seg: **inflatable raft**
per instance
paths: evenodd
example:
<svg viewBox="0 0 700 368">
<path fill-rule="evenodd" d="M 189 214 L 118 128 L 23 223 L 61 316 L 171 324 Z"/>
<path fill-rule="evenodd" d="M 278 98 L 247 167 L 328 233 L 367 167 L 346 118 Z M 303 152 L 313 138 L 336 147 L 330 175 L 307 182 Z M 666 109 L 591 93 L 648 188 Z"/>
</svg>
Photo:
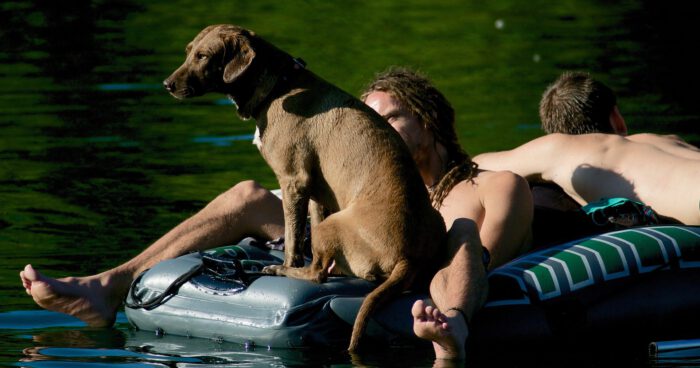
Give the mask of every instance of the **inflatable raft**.
<svg viewBox="0 0 700 368">
<path fill-rule="evenodd" d="M 612 232 L 534 251 L 489 272 L 490 291 L 487 303 L 474 318 L 470 340 L 482 343 L 505 342 L 518 344 L 545 341 L 567 341 L 571 339 L 633 337 L 649 341 L 664 339 L 694 337 L 700 324 L 700 227 L 682 226 L 650 226 Z M 159 263 L 136 279 L 126 299 L 126 316 L 136 328 L 157 333 L 197 337 L 277 348 L 291 348 L 317 346 L 346 346 L 355 316 L 364 297 L 375 285 L 360 279 L 334 276 L 322 284 L 280 277 L 260 275 L 258 271 L 265 265 L 282 262 L 283 252 L 264 249 L 249 239 L 240 244 L 188 255 Z M 422 293 L 405 293 L 373 315 L 364 336 L 387 345 L 402 345 L 420 342 L 412 333 L 411 306 L 416 299 L 428 297 Z"/>
</svg>

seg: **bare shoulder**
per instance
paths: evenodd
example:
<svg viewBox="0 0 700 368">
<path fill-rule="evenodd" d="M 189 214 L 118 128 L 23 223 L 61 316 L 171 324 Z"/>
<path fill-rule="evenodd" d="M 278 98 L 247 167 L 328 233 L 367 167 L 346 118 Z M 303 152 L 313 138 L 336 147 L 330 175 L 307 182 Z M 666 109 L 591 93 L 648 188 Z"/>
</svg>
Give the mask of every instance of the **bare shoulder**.
<svg viewBox="0 0 700 368">
<path fill-rule="evenodd" d="M 562 134 L 551 134 L 546 137 L 550 137 L 548 143 L 552 145 L 556 145 L 558 150 L 565 146 L 565 147 L 574 148 L 578 146 L 584 147 L 588 147 L 604 144 L 614 144 L 620 142 L 625 141 L 625 138 L 617 134 L 597 133 L 590 133 L 588 134 L 578 134 L 574 135 Z"/>
<path fill-rule="evenodd" d="M 574 135 L 558 134 L 551 134 L 552 138 L 549 142 L 550 148 L 551 160 L 557 159 L 564 163 L 573 161 L 577 162 L 585 157 L 590 157 L 591 155 L 600 154 L 612 149 L 623 147 L 630 141 L 624 137 L 616 134 L 596 133 L 591 133 L 587 134 Z"/>
<path fill-rule="evenodd" d="M 520 176 L 510 171 L 505 170 L 503 171 L 497 171 L 481 170 L 478 174 L 474 179 L 475 182 L 483 186 L 495 186 L 499 187 L 510 186 L 516 186 L 522 184 L 522 183 L 527 184 L 526 180 Z"/>
<path fill-rule="evenodd" d="M 477 177 L 472 180 L 464 180 L 456 184 L 450 191 L 444 200 L 439 210 L 448 227 L 457 219 L 462 218 L 472 219 L 476 221 L 483 216 L 484 210 L 481 197 L 479 190 L 481 179 Z"/>
<path fill-rule="evenodd" d="M 472 180 L 464 180 L 455 185 L 445 200 L 440 211 L 447 224 L 451 224 L 456 218 L 467 218 L 474 219 L 481 227 L 486 217 L 486 210 L 497 218 L 503 217 L 498 213 L 507 212 L 511 206 L 526 203 L 531 197 L 528 183 L 524 178 L 509 171 L 490 171 L 480 170 Z"/>
<path fill-rule="evenodd" d="M 521 176 L 510 171 L 481 171 L 475 179 L 478 189 L 481 193 L 488 194 L 494 193 L 500 195 L 507 195 L 510 193 L 521 191 L 529 191 L 529 186 L 527 180 Z"/>
<path fill-rule="evenodd" d="M 496 171 L 480 170 L 478 174 L 471 180 L 465 180 L 457 184 L 450 193 L 447 199 L 452 199 L 469 202 L 477 200 L 482 204 L 490 200 L 506 199 L 529 193 L 529 186 L 527 180 L 520 176 L 510 171 Z"/>
<path fill-rule="evenodd" d="M 681 143 L 679 142 L 684 142 L 678 135 L 672 134 L 662 135 L 651 133 L 636 133 L 638 134 L 628 135 L 627 139 L 640 142 L 658 141 L 663 140 L 663 141 Z"/>
<path fill-rule="evenodd" d="M 521 146 L 522 147 L 527 147 L 531 150 L 543 150 L 558 149 L 562 145 L 570 144 L 572 140 L 582 137 L 582 135 L 573 135 L 558 133 L 552 133 L 536 138 Z"/>
<path fill-rule="evenodd" d="M 485 202 L 497 198 L 506 198 L 512 193 L 519 190 L 530 190 L 526 180 L 520 176 L 509 171 L 494 171 L 480 170 L 471 180 L 462 180 L 453 187 L 443 203 L 448 206 L 451 204 L 458 204 L 464 208 L 468 208 L 472 206 L 483 207 Z"/>
<path fill-rule="evenodd" d="M 631 141 L 641 143 L 645 143 L 659 146 L 660 145 L 667 145 L 679 147 L 689 149 L 695 151 L 699 151 L 698 147 L 692 145 L 685 141 L 679 136 L 674 134 L 662 135 L 650 133 L 637 133 L 639 134 L 630 135 L 625 138 Z"/>
<path fill-rule="evenodd" d="M 649 133 L 641 133 L 626 137 L 627 141 L 639 144 L 641 146 L 653 147 L 660 151 L 670 155 L 675 158 L 690 159 L 695 161 L 700 160 L 700 149 L 692 144 L 686 142 L 678 136 L 674 135 L 661 135 Z"/>
</svg>

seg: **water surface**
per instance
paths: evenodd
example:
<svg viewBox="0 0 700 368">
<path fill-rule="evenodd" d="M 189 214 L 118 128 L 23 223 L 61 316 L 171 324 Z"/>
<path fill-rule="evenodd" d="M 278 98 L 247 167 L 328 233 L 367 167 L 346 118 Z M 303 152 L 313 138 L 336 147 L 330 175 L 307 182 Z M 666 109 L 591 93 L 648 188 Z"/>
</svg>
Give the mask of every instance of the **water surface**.
<svg viewBox="0 0 700 368">
<path fill-rule="evenodd" d="M 619 104 L 631 131 L 674 132 L 696 144 L 700 143 L 697 60 L 687 51 L 699 43 L 692 11 L 686 5 L 655 2 L 521 2 L 509 0 L 482 2 L 437 0 L 429 3 L 416 0 L 388 1 L 180 1 L 19 1 L 0 3 L 0 234 L 0 338 L 5 342 L 0 353 L 0 365 L 47 366 L 91 366 L 318 365 L 349 364 L 348 356 L 328 352 L 248 350 L 235 344 L 153 336 L 130 330 L 122 317 L 114 329 L 94 330 L 63 316 L 39 311 L 22 289 L 16 273 L 28 262 L 52 277 L 93 274 L 123 262 L 232 185 L 244 179 L 255 179 L 269 188 L 277 187 L 273 175 L 249 141 L 254 124 L 238 120 L 233 107 L 216 95 L 176 102 L 159 85 L 183 60 L 185 46 L 206 24 L 233 23 L 251 28 L 285 50 L 304 59 L 312 71 L 356 95 L 377 71 L 392 65 L 412 66 L 427 74 L 455 105 L 460 142 L 471 153 L 510 148 L 541 134 L 537 124 L 537 104 L 544 87 L 565 69 L 587 70 L 619 92 Z M 431 366 L 430 350 L 375 352 L 368 358 L 376 365 L 387 365 L 397 357 L 405 357 L 404 365 Z"/>
</svg>

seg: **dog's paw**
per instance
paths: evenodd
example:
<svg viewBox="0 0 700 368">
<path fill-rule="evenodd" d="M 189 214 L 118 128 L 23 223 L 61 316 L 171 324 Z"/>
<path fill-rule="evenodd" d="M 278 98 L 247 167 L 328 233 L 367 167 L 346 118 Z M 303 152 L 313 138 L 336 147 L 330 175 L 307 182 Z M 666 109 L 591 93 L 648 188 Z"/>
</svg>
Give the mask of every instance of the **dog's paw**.
<svg viewBox="0 0 700 368">
<path fill-rule="evenodd" d="M 283 269 L 286 267 L 282 265 L 268 265 L 263 268 L 261 272 L 265 274 L 272 275 L 282 275 L 283 273 Z"/>
<path fill-rule="evenodd" d="M 302 267 L 305 265 L 305 261 L 303 256 L 301 255 L 295 255 L 292 259 L 289 265 L 287 265 L 285 266 L 292 267 Z"/>
</svg>

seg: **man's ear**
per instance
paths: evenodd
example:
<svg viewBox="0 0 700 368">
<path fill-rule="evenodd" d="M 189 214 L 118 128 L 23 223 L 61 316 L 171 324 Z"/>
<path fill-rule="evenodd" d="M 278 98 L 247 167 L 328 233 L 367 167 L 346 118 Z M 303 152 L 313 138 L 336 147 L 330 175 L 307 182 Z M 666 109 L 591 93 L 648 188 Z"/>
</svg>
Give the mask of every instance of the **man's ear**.
<svg viewBox="0 0 700 368">
<path fill-rule="evenodd" d="M 225 66 L 223 73 L 223 81 L 226 83 L 230 83 L 234 81 L 243 74 L 251 64 L 256 54 L 250 44 L 250 41 L 247 37 L 235 36 L 224 40 L 226 47 L 234 51 L 233 57 Z"/>
<path fill-rule="evenodd" d="M 614 106 L 609 118 L 612 129 L 614 133 L 622 136 L 626 136 L 628 131 L 626 125 L 625 121 L 620 112 L 617 106 Z"/>
</svg>

